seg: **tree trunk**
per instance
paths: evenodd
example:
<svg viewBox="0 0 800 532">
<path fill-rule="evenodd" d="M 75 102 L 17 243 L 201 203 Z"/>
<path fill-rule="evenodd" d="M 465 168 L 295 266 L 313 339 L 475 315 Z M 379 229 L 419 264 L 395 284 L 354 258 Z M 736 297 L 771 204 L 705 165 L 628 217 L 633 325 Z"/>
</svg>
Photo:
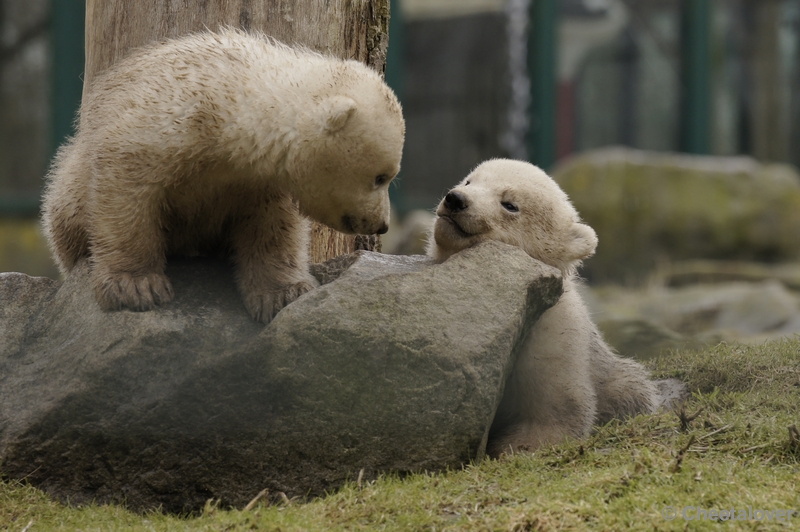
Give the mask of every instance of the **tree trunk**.
<svg viewBox="0 0 800 532">
<path fill-rule="evenodd" d="M 125 0 L 86 0 L 86 62 L 84 78 L 84 94 L 97 74 L 136 48 L 156 40 L 161 40 L 207 29 L 214 30 L 224 26 L 237 27 L 246 30 L 261 31 L 288 44 L 299 43 L 326 54 L 361 61 L 380 72 L 384 72 L 388 40 L 389 0 L 232 0 L 209 0 L 201 2 L 166 0 L 137 1 Z M 379 249 L 378 236 L 346 236 L 315 222 L 312 235 L 311 261 L 318 262 L 359 249 Z"/>
</svg>

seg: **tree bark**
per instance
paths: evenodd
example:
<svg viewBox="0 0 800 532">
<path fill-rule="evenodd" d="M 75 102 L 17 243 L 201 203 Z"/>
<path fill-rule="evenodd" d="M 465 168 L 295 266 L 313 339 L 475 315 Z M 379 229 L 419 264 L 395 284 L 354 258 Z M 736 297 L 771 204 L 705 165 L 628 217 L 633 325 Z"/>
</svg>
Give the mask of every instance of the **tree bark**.
<svg viewBox="0 0 800 532">
<path fill-rule="evenodd" d="M 195 2 L 184 0 L 152 0 L 147 2 L 126 0 L 87 0 L 86 15 L 84 94 L 98 73 L 128 54 L 132 50 L 148 43 L 208 29 L 213 30 L 226 26 L 263 32 L 288 44 L 302 44 L 312 49 L 334 56 L 362 61 L 379 72 L 384 72 L 388 40 L 389 0 L 250 0 L 206 0 Z M 311 261 L 318 262 L 359 249 L 380 249 L 377 236 L 347 236 L 315 223 L 312 234 Z"/>
</svg>

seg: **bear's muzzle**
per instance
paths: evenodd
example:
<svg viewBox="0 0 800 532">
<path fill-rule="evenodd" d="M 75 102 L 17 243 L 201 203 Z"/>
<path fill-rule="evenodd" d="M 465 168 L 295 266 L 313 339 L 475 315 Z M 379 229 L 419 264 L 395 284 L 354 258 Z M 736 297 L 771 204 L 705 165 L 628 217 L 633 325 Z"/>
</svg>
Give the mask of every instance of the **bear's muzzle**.
<svg viewBox="0 0 800 532">
<path fill-rule="evenodd" d="M 456 213 L 466 209 L 469 205 L 466 197 L 463 193 L 456 191 L 451 191 L 444 197 L 443 204 L 446 209 L 452 213 Z"/>
</svg>

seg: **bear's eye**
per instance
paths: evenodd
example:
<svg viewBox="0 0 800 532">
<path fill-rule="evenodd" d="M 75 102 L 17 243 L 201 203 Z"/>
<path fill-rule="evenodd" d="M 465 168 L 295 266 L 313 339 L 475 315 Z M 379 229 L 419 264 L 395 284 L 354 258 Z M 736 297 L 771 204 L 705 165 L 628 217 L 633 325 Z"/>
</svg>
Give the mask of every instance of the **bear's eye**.
<svg viewBox="0 0 800 532">
<path fill-rule="evenodd" d="M 382 186 L 389 181 L 389 177 L 385 174 L 382 174 L 375 177 L 375 186 L 378 187 Z"/>
<path fill-rule="evenodd" d="M 514 204 L 509 202 L 501 202 L 501 205 L 508 211 L 514 213 L 519 212 L 519 211 L 518 207 Z"/>
<path fill-rule="evenodd" d="M 464 186 L 468 186 L 470 183 L 470 181 L 466 181 L 464 184 Z"/>
</svg>

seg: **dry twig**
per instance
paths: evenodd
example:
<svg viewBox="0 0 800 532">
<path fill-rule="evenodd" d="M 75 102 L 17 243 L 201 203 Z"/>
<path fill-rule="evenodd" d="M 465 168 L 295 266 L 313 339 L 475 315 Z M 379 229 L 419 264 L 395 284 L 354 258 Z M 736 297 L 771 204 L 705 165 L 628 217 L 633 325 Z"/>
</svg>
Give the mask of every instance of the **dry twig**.
<svg viewBox="0 0 800 532">
<path fill-rule="evenodd" d="M 795 424 L 788 427 L 790 447 L 795 448 L 800 448 L 800 431 Z"/>
<path fill-rule="evenodd" d="M 692 434 L 689 439 L 687 443 L 684 447 L 680 449 L 676 455 L 676 460 L 674 465 L 672 466 L 671 471 L 672 473 L 676 473 L 680 471 L 681 466 L 686 453 L 691 445 L 695 442 L 695 436 L 696 435 Z"/>
<path fill-rule="evenodd" d="M 696 412 L 692 415 L 687 415 L 687 414 L 683 405 L 678 413 L 678 415 L 680 422 L 681 426 L 680 428 L 681 432 L 687 431 L 689 427 L 689 424 L 693 421 L 704 411 L 705 407 L 702 407 Z"/>
<path fill-rule="evenodd" d="M 269 490 L 265 488 L 258 493 L 245 507 L 244 510 L 247 511 L 251 510 L 256 504 L 260 500 L 268 494 Z"/>
</svg>

